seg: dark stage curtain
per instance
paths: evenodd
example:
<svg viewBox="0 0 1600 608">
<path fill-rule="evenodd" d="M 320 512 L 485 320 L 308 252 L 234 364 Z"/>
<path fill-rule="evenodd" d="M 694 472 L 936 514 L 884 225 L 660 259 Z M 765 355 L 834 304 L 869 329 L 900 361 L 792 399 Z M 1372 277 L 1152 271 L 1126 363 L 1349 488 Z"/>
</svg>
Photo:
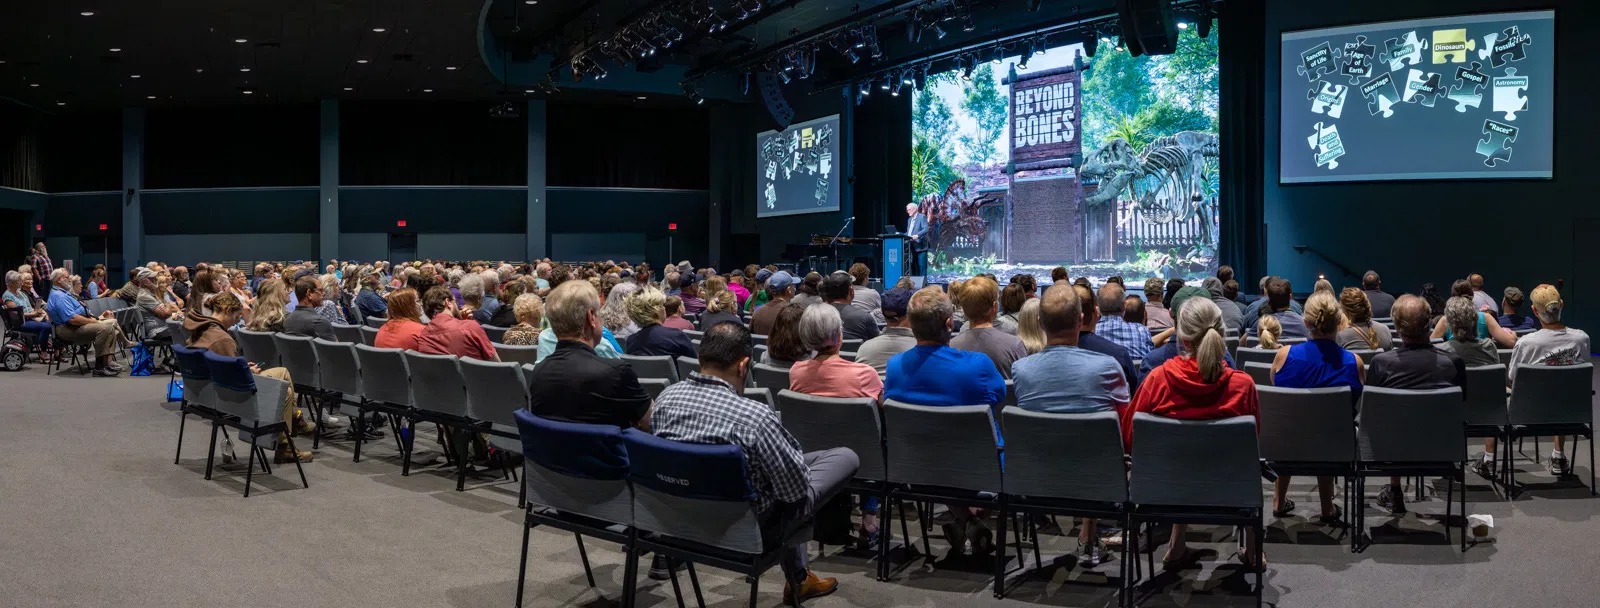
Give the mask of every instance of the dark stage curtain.
<svg viewBox="0 0 1600 608">
<path fill-rule="evenodd" d="M 709 111 L 703 107 L 677 108 L 646 107 L 642 108 L 607 104 L 579 105 L 553 104 L 548 107 L 548 186 L 689 189 L 708 189 L 710 177 Z"/>
<path fill-rule="evenodd" d="M 449 103 L 345 102 L 340 106 L 340 162 L 341 184 L 357 186 L 418 185 L 485 186 L 519 186 L 527 184 L 527 118 L 525 113 L 516 118 L 494 118 L 489 113 L 492 103 Z M 560 154 L 552 142 L 550 155 Z"/>
<path fill-rule="evenodd" d="M 68 192 L 119 191 L 122 183 L 122 144 L 121 111 L 112 110 L 56 116 L 50 123 L 44 141 L 46 191 L 51 193 Z"/>
<path fill-rule="evenodd" d="M 1265 144 L 1264 139 L 1266 49 L 1268 45 L 1262 38 L 1265 28 L 1263 0 L 1229 0 L 1223 4 L 1218 22 L 1220 77 L 1220 153 L 1221 157 L 1220 252 L 1221 263 L 1232 265 L 1242 286 L 1254 284 L 1255 278 L 1265 274 L 1267 228 L 1264 223 L 1263 192 Z"/>
<path fill-rule="evenodd" d="M 41 142 L 41 134 L 44 117 L 39 113 L 5 103 L 0 103 L 0 186 L 38 191 L 44 191 L 44 166 Z"/>
</svg>

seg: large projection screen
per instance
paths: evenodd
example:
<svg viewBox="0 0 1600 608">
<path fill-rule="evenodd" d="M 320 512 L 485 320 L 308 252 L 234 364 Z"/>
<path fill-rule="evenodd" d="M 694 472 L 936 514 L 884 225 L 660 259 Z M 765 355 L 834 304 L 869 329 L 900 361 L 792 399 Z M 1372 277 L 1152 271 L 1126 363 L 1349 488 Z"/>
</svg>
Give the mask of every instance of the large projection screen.
<svg viewBox="0 0 1600 608">
<path fill-rule="evenodd" d="M 1553 114 L 1555 82 L 1555 15 L 1553 10 L 1457 16 L 1376 23 L 1282 33 L 1280 183 L 1479 178 L 1550 179 L 1553 175 Z"/>
<path fill-rule="evenodd" d="M 798 214 L 838 211 L 840 207 L 840 116 L 833 115 L 792 125 L 782 131 L 765 131 L 757 135 L 756 150 L 757 189 L 756 193 L 757 217 L 762 218 Z"/>
</svg>

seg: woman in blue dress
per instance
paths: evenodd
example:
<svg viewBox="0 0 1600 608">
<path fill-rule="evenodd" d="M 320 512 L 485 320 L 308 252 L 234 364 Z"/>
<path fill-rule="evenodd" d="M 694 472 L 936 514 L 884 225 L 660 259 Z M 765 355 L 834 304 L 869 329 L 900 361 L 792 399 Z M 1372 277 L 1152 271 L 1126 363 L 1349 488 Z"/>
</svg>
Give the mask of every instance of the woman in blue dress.
<svg viewBox="0 0 1600 608">
<path fill-rule="evenodd" d="M 1308 341 L 1279 350 L 1273 364 L 1273 384 L 1278 387 L 1299 388 L 1350 387 L 1353 399 L 1359 399 L 1364 382 L 1365 372 L 1364 364 L 1360 357 L 1340 347 L 1336 337 L 1343 323 L 1341 308 L 1331 292 L 1316 292 L 1307 300 L 1302 318 L 1311 336 Z M 1338 520 L 1343 515 L 1333 503 L 1333 477 L 1318 477 L 1318 489 L 1322 507 L 1320 518 L 1325 522 Z M 1293 501 L 1284 498 L 1292 477 L 1285 475 L 1275 481 L 1273 511 L 1275 517 L 1287 517 L 1295 508 Z"/>
</svg>

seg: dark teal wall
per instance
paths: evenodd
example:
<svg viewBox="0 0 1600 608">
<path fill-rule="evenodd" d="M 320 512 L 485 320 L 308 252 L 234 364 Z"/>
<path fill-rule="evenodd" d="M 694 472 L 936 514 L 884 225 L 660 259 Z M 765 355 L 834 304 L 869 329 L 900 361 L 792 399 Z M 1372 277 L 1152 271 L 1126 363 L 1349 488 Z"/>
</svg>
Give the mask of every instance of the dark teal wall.
<svg viewBox="0 0 1600 608">
<path fill-rule="evenodd" d="M 1600 183 L 1600 173 L 1590 168 L 1592 142 L 1600 140 L 1600 122 L 1587 119 L 1600 84 L 1586 75 L 1600 71 L 1600 57 L 1588 46 L 1591 26 L 1600 16 L 1600 3 L 1577 0 L 1457 0 L 1448 4 L 1347 0 L 1332 12 L 1325 3 L 1270 0 L 1266 12 L 1266 140 L 1263 202 L 1267 228 L 1266 271 L 1289 278 L 1298 291 L 1308 291 L 1319 273 L 1327 274 L 1336 285 L 1356 283 L 1322 259 L 1294 251 L 1295 244 L 1313 247 L 1359 272 L 1375 268 L 1383 277 L 1386 290 L 1416 292 L 1424 282 L 1434 282 L 1445 292 L 1452 281 L 1473 272 L 1484 274 L 1492 293 L 1514 284 L 1527 291 L 1537 284 L 1565 280 L 1564 296 L 1570 306 L 1569 320 L 1579 327 L 1600 325 L 1600 275 L 1592 251 L 1600 225 L 1600 210 L 1592 202 Z M 1561 83 L 1548 83 L 1545 94 L 1555 94 L 1557 129 L 1555 179 L 1542 181 L 1493 181 L 1483 180 L 1300 185 L 1278 185 L 1278 145 L 1305 145 L 1279 140 L 1280 34 L 1284 31 L 1374 21 L 1557 8 L 1556 54 Z"/>
<path fill-rule="evenodd" d="M 678 223 L 678 232 L 673 236 L 672 262 L 687 259 L 699 267 L 709 263 L 707 244 L 709 237 L 708 221 L 709 207 L 706 190 L 655 190 L 550 188 L 548 192 L 547 234 L 566 233 L 620 233 L 645 235 L 647 260 L 654 268 L 662 268 L 668 261 L 668 224 Z"/>
</svg>

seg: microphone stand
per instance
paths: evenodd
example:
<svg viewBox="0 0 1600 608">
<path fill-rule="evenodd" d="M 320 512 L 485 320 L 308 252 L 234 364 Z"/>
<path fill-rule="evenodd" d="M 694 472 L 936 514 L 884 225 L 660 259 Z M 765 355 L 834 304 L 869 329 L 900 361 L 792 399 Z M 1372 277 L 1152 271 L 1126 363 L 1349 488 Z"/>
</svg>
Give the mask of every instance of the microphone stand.
<svg viewBox="0 0 1600 608">
<path fill-rule="evenodd" d="M 839 264 L 837 250 L 837 246 L 843 233 L 853 222 L 856 217 L 850 216 L 830 241 L 829 246 L 831 254 L 833 268 L 829 271 L 836 270 Z"/>
</svg>

